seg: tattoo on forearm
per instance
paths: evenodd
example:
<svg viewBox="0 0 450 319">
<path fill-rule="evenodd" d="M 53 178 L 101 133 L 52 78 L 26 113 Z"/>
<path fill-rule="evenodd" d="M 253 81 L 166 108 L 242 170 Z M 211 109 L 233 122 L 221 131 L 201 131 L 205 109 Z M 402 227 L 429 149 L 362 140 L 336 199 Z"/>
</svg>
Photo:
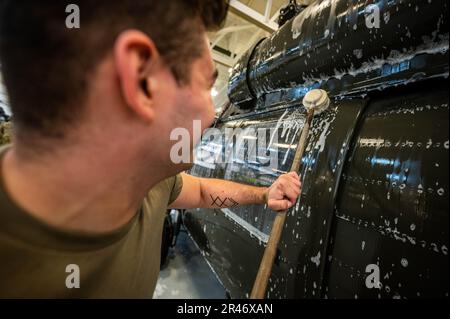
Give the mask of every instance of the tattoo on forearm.
<svg viewBox="0 0 450 319">
<path fill-rule="evenodd" d="M 239 205 L 239 203 L 234 200 L 234 199 L 230 197 L 226 197 L 223 199 L 218 196 L 214 197 L 210 194 L 211 199 L 212 201 L 211 205 L 214 206 L 216 206 L 220 208 L 231 208 L 235 207 Z"/>
</svg>

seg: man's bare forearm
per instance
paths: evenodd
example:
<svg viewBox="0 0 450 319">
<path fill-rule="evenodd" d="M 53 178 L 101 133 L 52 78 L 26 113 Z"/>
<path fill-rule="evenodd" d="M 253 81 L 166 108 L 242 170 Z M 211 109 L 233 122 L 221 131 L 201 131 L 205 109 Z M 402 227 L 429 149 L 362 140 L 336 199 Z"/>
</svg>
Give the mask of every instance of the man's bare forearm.
<svg viewBox="0 0 450 319">
<path fill-rule="evenodd" d="M 186 209 L 193 208 L 229 208 L 241 205 L 258 204 L 266 204 L 269 209 L 276 211 L 286 210 L 294 205 L 300 193 L 301 185 L 299 177 L 296 173 L 293 172 L 279 176 L 270 187 L 257 187 L 219 179 L 200 178 L 185 173 L 181 173 L 183 184 L 181 191 L 177 199 L 170 204 L 168 208 L 182 208 Z"/>
<path fill-rule="evenodd" d="M 267 201 L 267 195 L 268 187 L 257 187 L 219 179 L 200 179 L 201 203 L 201 208 L 232 208 L 240 205 L 257 204 L 265 204 Z"/>
</svg>

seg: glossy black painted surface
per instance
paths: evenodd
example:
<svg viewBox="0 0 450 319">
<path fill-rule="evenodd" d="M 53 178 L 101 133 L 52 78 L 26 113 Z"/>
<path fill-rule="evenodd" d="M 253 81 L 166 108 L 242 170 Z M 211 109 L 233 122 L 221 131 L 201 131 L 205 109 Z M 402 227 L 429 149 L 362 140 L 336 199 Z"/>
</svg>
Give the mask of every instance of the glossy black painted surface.
<svg viewBox="0 0 450 319">
<path fill-rule="evenodd" d="M 271 144 L 262 150 L 262 158 L 273 156 L 278 160 L 278 170 L 272 170 L 258 162 L 246 159 L 214 164 L 198 162 L 190 172 L 194 175 L 227 179 L 254 185 L 269 185 L 279 175 L 289 170 L 305 117 L 304 110 L 300 103 L 303 92 L 318 86 L 325 88 L 330 94 L 332 101 L 330 110 L 314 118 L 302 164 L 303 192 L 297 204 L 289 211 L 279 247 L 279 254 L 272 272 L 266 297 L 274 298 L 395 298 L 448 297 L 448 244 L 449 239 L 448 200 L 448 164 L 449 160 L 448 115 L 449 86 L 448 75 L 448 14 L 446 1 L 378 1 L 382 6 L 383 27 L 371 35 L 374 42 L 349 59 L 347 55 L 360 48 L 357 32 L 368 33 L 360 27 L 361 11 L 366 4 L 361 1 L 319 1 L 309 9 L 309 16 L 318 18 L 316 24 L 305 18 L 294 46 L 292 25 L 300 20 L 288 22 L 279 32 L 259 44 L 249 56 L 250 68 L 239 73 L 240 64 L 230 82 L 230 91 L 235 105 L 245 100 L 247 113 L 224 119 L 218 124 L 218 129 L 240 128 L 244 131 L 233 140 L 212 141 L 204 139 L 198 147 L 198 152 L 209 152 L 220 158 L 236 145 L 242 151 L 254 146 L 242 141 L 260 140 L 251 134 L 259 128 L 273 128 L 278 148 L 275 153 Z M 185 223 L 221 281 L 234 298 L 247 297 L 251 289 L 275 214 L 259 205 L 219 210 L 189 210 L 185 216 Z M 415 53 L 400 55 L 400 59 L 379 61 L 361 73 L 356 72 L 336 77 L 335 67 L 345 68 L 344 64 L 368 61 L 377 53 L 389 54 L 399 49 L 398 45 L 405 45 Z M 365 270 L 370 265 L 376 265 L 380 272 L 381 288 L 369 288 L 365 281 L 371 273 Z M 301 43 L 311 56 L 305 57 L 306 52 L 289 57 L 283 47 L 285 38 L 287 47 L 297 48 Z M 333 26 L 326 42 L 316 34 L 323 34 L 324 23 Z M 306 83 L 303 74 L 320 74 L 321 80 Z M 400 42 L 396 29 L 409 30 L 411 35 Z M 356 22 L 356 30 L 351 26 L 338 25 L 339 18 Z M 333 43 L 334 58 L 321 49 Z M 338 13 L 335 21 L 330 23 L 330 5 Z M 350 39 L 343 35 L 350 30 L 355 33 Z M 420 42 L 432 46 L 423 51 Z M 238 81 L 244 75 L 246 82 Z"/>
<path fill-rule="evenodd" d="M 235 67 L 231 76 L 229 90 L 231 101 L 237 106 L 245 108 L 254 107 L 264 108 L 278 102 L 299 101 L 308 90 L 319 87 L 326 90 L 331 96 L 347 94 L 360 94 L 386 87 L 423 79 L 448 73 L 448 2 L 444 0 L 425 1 L 421 0 L 398 1 L 337 0 L 339 1 L 317 1 L 287 23 L 270 37 L 259 43 L 249 56 L 244 56 Z M 380 23 L 378 27 L 370 24 L 372 10 L 374 3 L 379 10 Z M 241 96 L 245 92 L 245 97 Z"/>
<path fill-rule="evenodd" d="M 351 148 L 339 188 L 328 259 L 326 293 L 338 297 L 352 297 L 356 295 L 365 297 L 404 297 L 411 298 L 448 296 L 448 258 L 449 224 L 448 195 L 449 187 L 448 82 L 437 87 L 426 85 L 402 94 L 393 94 L 386 98 L 374 101 L 366 113 Z M 367 289 L 365 285 L 365 266 L 370 263 L 378 264 L 382 275 L 381 281 L 383 286 L 380 291 Z"/>
</svg>

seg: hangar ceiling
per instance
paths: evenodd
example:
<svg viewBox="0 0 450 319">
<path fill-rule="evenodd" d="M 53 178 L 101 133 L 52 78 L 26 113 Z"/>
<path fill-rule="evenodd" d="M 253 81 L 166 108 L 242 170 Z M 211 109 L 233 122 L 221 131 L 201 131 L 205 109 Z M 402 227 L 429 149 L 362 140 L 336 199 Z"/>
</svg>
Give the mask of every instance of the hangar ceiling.
<svg viewBox="0 0 450 319">
<path fill-rule="evenodd" d="M 213 59 L 219 72 L 219 76 L 215 85 L 211 93 L 217 111 L 219 112 L 226 98 L 227 86 L 231 68 L 243 53 L 244 53 L 258 40 L 269 35 L 278 28 L 277 20 L 280 9 L 289 3 L 289 0 L 231 0 L 229 13 L 223 27 L 219 30 L 208 34 L 212 50 Z"/>
</svg>

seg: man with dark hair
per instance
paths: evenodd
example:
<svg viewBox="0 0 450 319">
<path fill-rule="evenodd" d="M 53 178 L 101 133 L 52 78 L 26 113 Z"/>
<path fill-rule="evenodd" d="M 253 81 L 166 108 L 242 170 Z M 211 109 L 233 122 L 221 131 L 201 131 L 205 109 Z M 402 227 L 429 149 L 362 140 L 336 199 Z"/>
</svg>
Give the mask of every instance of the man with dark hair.
<svg viewBox="0 0 450 319">
<path fill-rule="evenodd" d="M 171 130 L 185 127 L 193 137 L 193 120 L 200 120 L 203 129 L 211 124 L 214 114 L 210 93 L 217 74 L 212 61 L 206 36 L 207 30 L 219 27 L 226 15 L 226 1 L 207 0 L 152 1 L 148 0 L 92 1 L 80 0 L 76 3 L 80 10 L 80 28 L 68 29 L 65 24 L 67 3 L 60 1 L 0 0 L 0 62 L 13 116 L 13 144 L 0 149 L 0 297 L 130 297 L 147 298 L 152 296 L 158 275 L 163 220 L 166 208 L 223 207 L 228 205 L 267 204 L 272 210 L 282 210 L 293 206 L 300 192 L 299 176 L 294 173 L 282 175 L 269 188 L 244 185 L 216 179 L 202 179 L 183 173 L 191 164 L 171 162 L 170 151 L 175 142 L 170 139 Z M 191 146 L 198 142 L 191 137 Z"/>
</svg>

